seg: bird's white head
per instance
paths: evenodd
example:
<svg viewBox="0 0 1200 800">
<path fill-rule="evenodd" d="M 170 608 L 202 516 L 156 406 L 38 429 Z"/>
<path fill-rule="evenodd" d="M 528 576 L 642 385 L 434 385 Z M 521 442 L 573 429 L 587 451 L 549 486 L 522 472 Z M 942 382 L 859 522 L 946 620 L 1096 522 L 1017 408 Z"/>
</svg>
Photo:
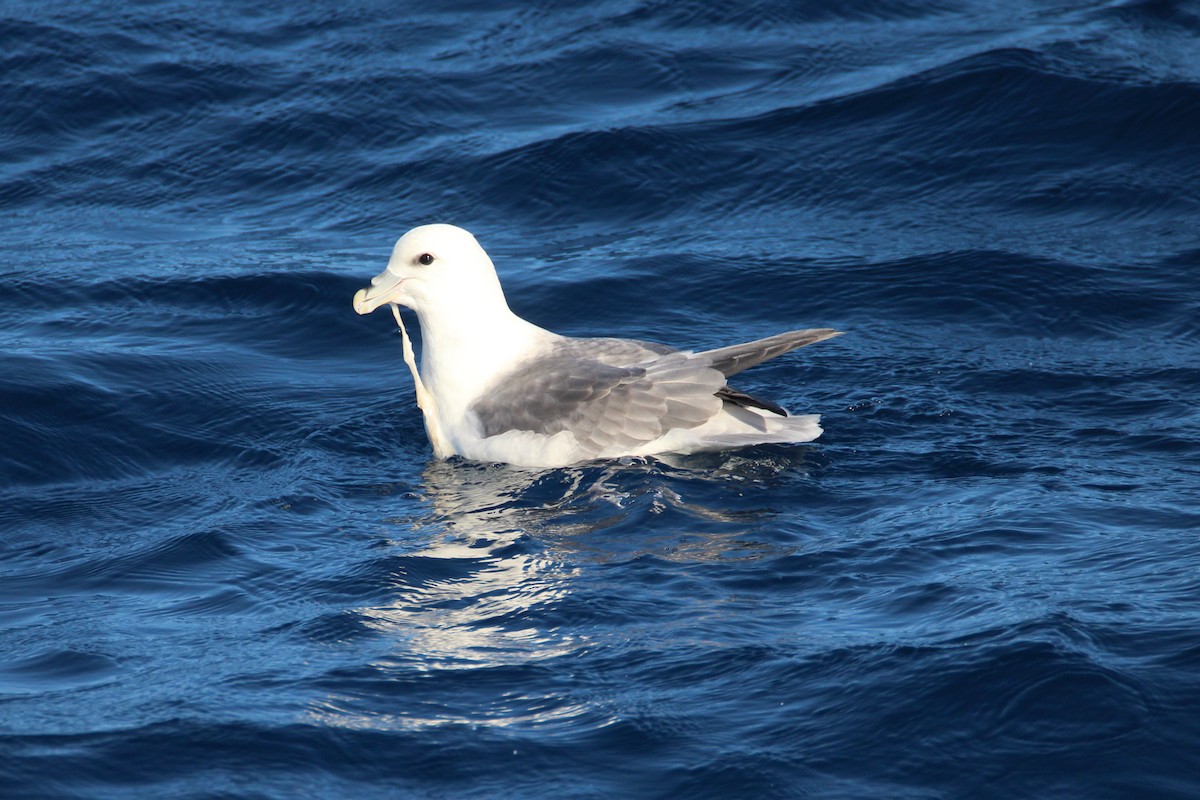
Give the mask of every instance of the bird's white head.
<svg viewBox="0 0 1200 800">
<path fill-rule="evenodd" d="M 354 310 L 360 314 L 367 314 L 385 304 L 396 303 L 413 309 L 420 315 L 491 315 L 497 312 L 509 312 L 492 261 L 470 232 L 449 224 L 431 224 L 412 229 L 397 241 L 385 271 L 373 279 L 370 287 L 359 290 L 354 297 Z"/>
</svg>

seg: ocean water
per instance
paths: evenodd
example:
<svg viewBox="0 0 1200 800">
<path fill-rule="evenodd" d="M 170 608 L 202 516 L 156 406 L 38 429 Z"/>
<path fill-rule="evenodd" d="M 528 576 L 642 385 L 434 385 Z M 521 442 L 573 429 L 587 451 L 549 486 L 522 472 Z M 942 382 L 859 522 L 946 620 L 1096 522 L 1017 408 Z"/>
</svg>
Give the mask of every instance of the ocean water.
<svg viewBox="0 0 1200 800">
<path fill-rule="evenodd" d="M 568 3 L 6 2 L 0 9 L 0 797 L 11 798 L 609 797 L 1192 798 L 1200 793 L 1200 9 L 1196 2 L 974 2 L 963 0 L 720 3 L 632 0 Z M 470 228 L 493 256 L 517 313 L 564 334 L 627 336 L 704 349 L 800 327 L 835 326 L 848 334 L 747 371 L 738 385 L 800 412 L 824 415 L 818 443 L 540 471 L 432 458 L 390 316 L 356 317 L 350 303 L 407 228 L 436 220 Z"/>
</svg>

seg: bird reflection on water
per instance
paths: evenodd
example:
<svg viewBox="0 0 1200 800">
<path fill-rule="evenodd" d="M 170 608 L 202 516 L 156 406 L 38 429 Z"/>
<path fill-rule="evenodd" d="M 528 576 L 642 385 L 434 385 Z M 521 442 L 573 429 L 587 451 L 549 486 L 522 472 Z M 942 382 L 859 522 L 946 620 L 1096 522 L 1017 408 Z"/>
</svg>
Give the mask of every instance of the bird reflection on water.
<svg viewBox="0 0 1200 800">
<path fill-rule="evenodd" d="M 492 726 L 573 725 L 595 728 L 611 721 L 600 689 L 546 685 L 540 696 L 512 696 L 515 674 L 535 670 L 546 660 L 579 658 L 614 645 L 614 639 L 633 637 L 645 620 L 619 619 L 620 588 L 611 586 L 604 572 L 608 567 L 649 557 L 659 572 L 673 562 L 687 564 L 764 558 L 787 551 L 780 543 L 754 539 L 771 510 L 747 508 L 744 496 L 762 493 L 765 502 L 771 482 L 799 475 L 804 454 L 794 448 L 782 448 L 763 457 L 731 454 L 693 455 L 669 465 L 658 460 L 631 459 L 542 472 L 455 460 L 430 462 L 422 473 L 420 498 L 428 511 L 419 518 L 387 521 L 398 527 L 387 543 L 404 554 L 395 558 L 390 577 L 396 592 L 384 601 L 352 612 L 385 643 L 360 670 L 371 687 L 363 692 L 326 697 L 310 711 L 321 723 L 362 728 L 409 729 L 457 723 Z M 378 708 L 381 681 L 394 681 L 395 701 L 389 708 Z M 373 696 L 372 708 L 361 700 Z"/>
</svg>

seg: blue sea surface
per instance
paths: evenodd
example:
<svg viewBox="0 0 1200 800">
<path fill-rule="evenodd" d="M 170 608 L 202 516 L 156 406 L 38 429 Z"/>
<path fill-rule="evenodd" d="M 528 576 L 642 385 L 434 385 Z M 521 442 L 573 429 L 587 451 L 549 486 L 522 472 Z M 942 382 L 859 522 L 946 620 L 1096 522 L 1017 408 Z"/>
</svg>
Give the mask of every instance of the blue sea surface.
<svg viewBox="0 0 1200 800">
<path fill-rule="evenodd" d="M 873 0 L 729 3 L 647 0 L 547 3 L 5 2 L 0 18 L 0 798 L 648 797 L 1197 798 L 1200 780 L 1200 2 Z M 350 297 L 384 266 L 396 237 L 428 221 L 469 228 L 494 258 L 515 312 L 553 330 L 710 348 L 809 326 L 848 332 L 739 375 L 738 387 L 824 421 L 817 443 L 536 471 L 432 456 L 390 315 L 356 316 Z"/>
</svg>

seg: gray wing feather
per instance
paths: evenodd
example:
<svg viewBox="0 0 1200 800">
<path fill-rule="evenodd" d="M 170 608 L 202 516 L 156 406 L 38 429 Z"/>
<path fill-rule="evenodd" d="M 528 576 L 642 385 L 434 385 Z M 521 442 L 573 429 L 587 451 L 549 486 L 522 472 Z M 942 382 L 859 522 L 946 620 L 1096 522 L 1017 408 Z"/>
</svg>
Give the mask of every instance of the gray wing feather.
<svg viewBox="0 0 1200 800">
<path fill-rule="evenodd" d="M 626 366 L 652 360 L 662 355 L 679 352 L 677 348 L 656 343 L 629 339 L 607 338 L 568 338 L 557 343 L 556 352 L 583 358 L 592 358 L 613 366 Z"/>
<path fill-rule="evenodd" d="M 720 412 L 723 402 L 716 394 L 725 384 L 722 374 L 710 366 L 709 359 L 657 345 L 618 339 L 563 339 L 548 352 L 520 364 L 471 406 L 485 438 L 513 430 L 550 435 L 569 430 L 586 450 L 595 454 L 612 447 L 629 448 L 654 440 L 671 429 L 696 427 Z"/>
<path fill-rule="evenodd" d="M 770 401 L 765 401 L 729 386 L 725 386 L 717 392 L 717 396 L 727 403 L 744 408 L 757 408 L 765 410 L 782 417 L 790 416 L 786 409 L 779 405 Z"/>
<path fill-rule="evenodd" d="M 728 377 L 795 349 L 840 335 L 841 332 L 831 329 L 808 329 L 789 332 L 750 342 L 697 353 L 711 360 L 713 368 Z"/>
</svg>

